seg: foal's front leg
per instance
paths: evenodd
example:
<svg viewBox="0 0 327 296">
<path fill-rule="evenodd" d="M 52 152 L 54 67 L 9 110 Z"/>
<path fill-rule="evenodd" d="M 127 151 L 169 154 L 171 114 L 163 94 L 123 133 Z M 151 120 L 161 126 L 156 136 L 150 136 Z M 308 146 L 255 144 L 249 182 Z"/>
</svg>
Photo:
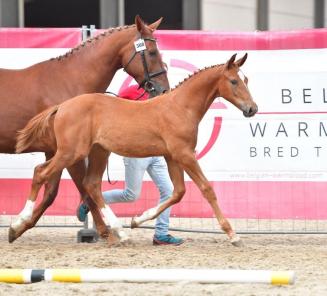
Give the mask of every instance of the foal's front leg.
<svg viewBox="0 0 327 296">
<path fill-rule="evenodd" d="M 218 205 L 216 195 L 213 189 L 203 173 L 193 153 L 189 152 L 174 158 L 179 160 L 178 164 L 174 161 L 170 159 L 166 159 L 171 179 L 174 185 L 174 191 L 172 197 L 157 206 L 146 211 L 139 217 L 133 218 L 131 225 L 132 228 L 137 227 L 146 221 L 156 218 L 157 216 L 167 208 L 180 201 L 184 195 L 185 191 L 182 167 L 196 184 L 201 191 L 204 197 L 208 200 L 222 229 L 228 236 L 232 244 L 236 246 L 241 246 L 242 242 L 237 234 L 233 230 L 228 220 L 224 216 Z"/>
<path fill-rule="evenodd" d="M 242 242 L 240 238 L 234 231 L 231 226 L 229 222 L 224 216 L 218 204 L 216 195 L 212 187 L 209 182 L 206 178 L 201 169 L 197 161 L 193 152 L 189 151 L 188 153 L 184 153 L 179 159 L 183 167 L 186 172 L 195 183 L 200 190 L 202 194 L 207 200 L 213 210 L 222 230 L 227 234 L 229 238 L 231 243 L 236 246 L 242 246 Z"/>
</svg>

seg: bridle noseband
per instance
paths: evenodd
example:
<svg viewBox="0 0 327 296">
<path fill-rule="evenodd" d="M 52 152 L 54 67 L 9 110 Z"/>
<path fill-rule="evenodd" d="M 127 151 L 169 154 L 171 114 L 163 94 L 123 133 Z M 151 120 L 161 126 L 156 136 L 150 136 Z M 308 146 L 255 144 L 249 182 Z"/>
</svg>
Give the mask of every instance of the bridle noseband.
<svg viewBox="0 0 327 296">
<path fill-rule="evenodd" d="M 156 82 L 151 80 L 153 78 L 166 73 L 167 72 L 164 68 L 156 72 L 150 73 L 149 72 L 147 62 L 145 56 L 145 52 L 146 48 L 144 42 L 144 47 L 142 47 L 139 51 L 136 47 L 135 51 L 127 63 L 123 68 L 124 72 L 128 72 L 126 70 L 137 54 L 138 53 L 140 53 L 144 70 L 144 78 L 140 84 L 139 83 L 139 88 L 144 88 L 146 92 L 152 93 L 156 91 Z M 137 40 L 140 41 L 147 41 L 156 42 L 156 39 L 152 38 L 142 38 L 142 36 Z"/>
</svg>

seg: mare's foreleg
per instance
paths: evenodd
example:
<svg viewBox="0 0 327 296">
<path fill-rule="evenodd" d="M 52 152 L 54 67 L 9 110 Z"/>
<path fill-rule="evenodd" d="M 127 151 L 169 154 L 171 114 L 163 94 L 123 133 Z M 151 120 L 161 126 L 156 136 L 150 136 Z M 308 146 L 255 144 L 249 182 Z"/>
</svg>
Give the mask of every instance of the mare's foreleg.
<svg viewBox="0 0 327 296">
<path fill-rule="evenodd" d="M 119 220 L 112 211 L 109 206 L 105 204 L 101 189 L 102 178 L 104 171 L 106 167 L 106 161 L 110 153 L 98 145 L 94 145 L 88 157 L 88 162 L 87 173 L 83 181 L 83 186 L 98 208 L 101 211 L 114 234 L 115 234 L 116 238 L 122 242 L 128 240 L 128 236 L 126 234 L 123 230 L 121 222 Z M 111 240 L 110 236 L 108 239 Z"/>
<path fill-rule="evenodd" d="M 95 224 L 97 231 L 101 237 L 106 238 L 108 237 L 109 233 L 108 229 L 102 218 L 101 214 L 97 206 L 93 200 L 94 199 L 90 198 L 85 189 L 83 185 L 83 180 L 86 175 L 86 165 L 85 160 L 81 160 L 76 163 L 67 169 L 71 177 L 80 193 L 81 196 L 83 200 L 88 206 L 92 214 L 93 220 Z M 105 161 L 104 161 L 106 165 L 107 158 Z"/>
</svg>

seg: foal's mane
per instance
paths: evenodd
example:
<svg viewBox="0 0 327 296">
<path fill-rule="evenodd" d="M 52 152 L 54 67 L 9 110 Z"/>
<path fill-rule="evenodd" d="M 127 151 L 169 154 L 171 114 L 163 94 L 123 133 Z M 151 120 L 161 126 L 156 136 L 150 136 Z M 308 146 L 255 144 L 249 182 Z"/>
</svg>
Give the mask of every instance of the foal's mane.
<svg viewBox="0 0 327 296">
<path fill-rule="evenodd" d="M 77 51 L 89 44 L 92 45 L 96 43 L 96 41 L 101 40 L 102 40 L 106 37 L 111 35 L 116 32 L 135 27 L 137 26 L 134 24 L 132 25 L 127 25 L 108 29 L 102 33 L 95 36 L 86 40 L 70 50 L 71 51 L 66 52 L 66 53 L 55 58 L 49 59 L 52 60 L 61 60 L 70 56 L 76 52 Z"/>
<path fill-rule="evenodd" d="M 224 65 L 225 64 L 215 64 L 217 65 L 207 66 L 201 69 L 197 70 L 191 74 L 183 80 L 178 83 L 171 91 L 175 90 L 185 83 L 186 82 L 192 78 L 198 75 L 199 74 L 204 72 L 210 69 L 217 68 Z"/>
</svg>

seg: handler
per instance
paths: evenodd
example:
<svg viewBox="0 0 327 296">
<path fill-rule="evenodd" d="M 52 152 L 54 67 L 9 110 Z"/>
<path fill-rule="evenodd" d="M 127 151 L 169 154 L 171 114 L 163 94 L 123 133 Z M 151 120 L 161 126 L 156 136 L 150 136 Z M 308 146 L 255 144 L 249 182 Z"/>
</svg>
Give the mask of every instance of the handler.
<svg viewBox="0 0 327 296">
<path fill-rule="evenodd" d="M 139 198 L 141 192 L 143 177 L 146 170 L 160 191 L 160 203 L 162 203 L 172 195 L 173 187 L 171 180 L 170 180 L 166 163 L 163 157 L 155 157 L 137 158 L 123 157 L 125 168 L 125 189 L 116 189 L 103 192 L 104 199 L 107 204 L 123 202 L 132 202 Z M 168 232 L 169 224 L 170 208 L 168 208 L 157 217 L 155 227 L 155 233 L 153 239 L 153 245 L 179 245 L 185 241 L 180 238 L 171 236 Z M 148 95 L 143 89 L 139 89 L 137 85 L 133 85 L 124 89 L 119 93 L 119 97 L 131 100 L 144 100 L 148 99 Z M 89 211 L 87 204 L 81 203 L 77 210 L 77 216 L 80 222 L 84 222 Z"/>
</svg>

